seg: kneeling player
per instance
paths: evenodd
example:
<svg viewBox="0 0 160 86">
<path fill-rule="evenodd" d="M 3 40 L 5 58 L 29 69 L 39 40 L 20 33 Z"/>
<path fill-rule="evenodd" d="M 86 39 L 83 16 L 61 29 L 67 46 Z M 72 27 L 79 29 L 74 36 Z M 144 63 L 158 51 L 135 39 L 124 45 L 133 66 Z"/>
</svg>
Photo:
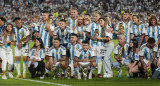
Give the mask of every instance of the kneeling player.
<svg viewBox="0 0 160 86">
<path fill-rule="evenodd" d="M 60 67 L 62 68 L 62 77 L 66 76 L 65 75 L 65 70 L 67 66 L 66 63 L 66 49 L 62 46 L 60 46 L 61 40 L 59 38 L 55 38 L 54 41 L 54 48 L 51 49 L 49 53 L 49 63 L 46 63 L 46 68 L 49 70 L 54 72 L 54 77 L 52 78 L 56 78 L 57 72 L 57 68 Z"/>
<path fill-rule="evenodd" d="M 77 72 L 78 78 L 79 79 L 81 79 L 81 74 L 79 72 L 79 68 L 82 68 L 83 74 L 83 76 L 86 80 L 87 76 L 88 68 L 90 68 L 89 79 L 92 79 L 92 73 L 94 70 L 96 66 L 95 57 L 94 50 L 93 52 L 90 48 L 89 50 L 89 42 L 87 41 L 83 41 L 82 44 L 82 49 L 81 49 L 77 51 L 76 52 L 74 60 L 75 62 L 74 63 L 75 71 Z"/>
</svg>

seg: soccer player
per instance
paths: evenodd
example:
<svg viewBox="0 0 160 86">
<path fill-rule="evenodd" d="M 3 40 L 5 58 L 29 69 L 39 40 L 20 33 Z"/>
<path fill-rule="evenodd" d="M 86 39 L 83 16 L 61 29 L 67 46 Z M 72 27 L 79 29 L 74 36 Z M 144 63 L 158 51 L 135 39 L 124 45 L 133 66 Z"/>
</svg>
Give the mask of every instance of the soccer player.
<svg viewBox="0 0 160 86">
<path fill-rule="evenodd" d="M 116 32 L 114 32 L 118 35 L 122 35 L 123 34 L 125 36 L 126 40 L 124 40 L 128 43 L 130 43 L 130 31 L 132 23 L 132 21 L 130 21 L 130 14 L 129 10 L 126 10 L 123 15 L 123 21 L 120 21 L 116 26 Z"/>
<path fill-rule="evenodd" d="M 71 40 L 70 38 L 71 42 L 71 43 L 68 44 L 67 48 L 68 54 L 67 52 L 68 56 L 67 54 L 68 59 L 70 59 L 69 65 L 69 67 L 72 69 L 67 71 L 67 72 L 71 71 L 71 76 L 75 75 L 74 74 L 74 60 L 76 52 L 75 54 L 75 52 L 80 49 L 81 49 L 81 45 L 76 42 L 78 42 L 78 38 L 77 34 L 72 33 L 71 36 Z M 68 60 L 68 61 L 69 61 L 69 60 Z"/>
<path fill-rule="evenodd" d="M 54 27 L 51 23 L 49 17 L 49 12 L 47 11 L 43 11 L 42 14 L 42 19 L 43 21 L 41 25 L 40 26 L 40 32 L 38 33 L 40 33 L 38 37 L 42 39 L 45 49 L 45 54 L 46 56 L 45 55 L 46 62 L 49 62 L 49 57 L 48 56 L 50 44 L 50 37 L 54 36 L 53 35 Z M 50 71 L 46 70 L 46 75 L 48 78 L 49 74 L 48 72 Z"/>
<path fill-rule="evenodd" d="M 84 24 L 84 19 L 83 15 L 79 15 L 78 18 L 76 25 L 74 28 L 73 32 L 78 35 L 78 41 L 81 45 L 82 43 L 82 41 L 86 40 L 86 33 L 83 31 L 85 31 Z"/>
<path fill-rule="evenodd" d="M 6 19 L 4 17 L 0 17 L 0 39 L 2 37 L 2 33 L 6 25 L 5 26 Z M 0 73 L 2 73 L 2 60 L 0 58 Z"/>
<path fill-rule="evenodd" d="M 31 78 L 33 78 L 37 75 L 35 75 L 37 71 L 41 71 L 40 78 L 40 79 L 44 79 L 45 64 L 43 61 L 45 58 L 45 52 L 44 45 L 42 39 L 38 38 L 36 38 L 35 41 L 34 45 L 31 49 L 29 53 L 30 61 L 28 63 L 29 72 L 31 73 Z"/>
<path fill-rule="evenodd" d="M 77 50 L 75 55 L 74 62 L 75 60 L 74 65 L 75 71 L 77 72 L 78 78 L 79 79 L 81 79 L 81 74 L 79 72 L 79 68 L 82 68 L 84 78 L 86 78 L 87 77 L 87 73 L 86 73 L 88 70 L 88 66 L 90 69 L 89 77 L 87 78 L 92 79 L 92 74 L 96 66 L 95 57 L 94 50 L 93 52 L 90 48 L 89 50 L 89 42 L 86 40 L 82 42 L 82 49 Z"/>
<path fill-rule="evenodd" d="M 138 47 L 139 49 L 141 45 L 142 45 L 144 41 L 143 42 L 145 35 L 145 28 L 144 24 L 141 24 L 140 21 L 140 17 L 136 14 L 135 13 L 132 17 L 133 25 L 132 23 L 130 34 L 131 32 L 131 39 L 136 39 L 137 40 L 139 44 L 138 43 Z"/>
<path fill-rule="evenodd" d="M 145 34 L 145 38 L 146 44 L 149 37 L 150 37 L 154 38 L 157 45 L 159 45 L 159 43 L 160 39 L 159 41 L 160 31 L 159 32 L 160 28 L 158 25 L 158 22 L 157 17 L 153 14 L 149 16 L 149 24 Z"/>
<path fill-rule="evenodd" d="M 157 54 L 156 54 L 158 50 L 158 45 L 157 47 L 156 42 L 154 38 L 149 38 L 147 42 L 148 43 L 143 44 L 140 49 L 140 61 L 143 68 L 146 74 L 145 78 L 148 78 L 152 75 L 148 75 L 148 74 L 151 70 L 151 64 L 154 65 L 156 65 L 155 62 L 156 61 L 155 58 Z M 154 72 L 154 70 L 151 71 Z"/>
<path fill-rule="evenodd" d="M 65 49 L 70 41 L 70 36 L 72 32 L 73 34 L 73 30 L 69 28 L 66 24 L 66 21 L 64 20 L 60 20 L 60 26 L 57 26 L 55 29 L 54 34 L 54 38 L 60 38 L 61 40 L 61 45 L 65 47 Z"/>
<path fill-rule="evenodd" d="M 116 59 L 114 63 L 113 62 L 113 67 L 118 70 L 118 77 L 122 77 L 122 71 L 121 67 L 124 65 L 125 66 L 127 70 L 127 74 L 126 77 L 129 77 L 128 65 L 130 64 L 130 60 L 128 58 L 128 53 L 127 55 L 128 52 L 129 44 L 125 42 L 125 36 L 124 35 L 120 35 L 118 40 L 118 44 L 115 46 L 114 55 L 115 60 Z"/>
<path fill-rule="evenodd" d="M 61 43 L 61 39 L 57 38 L 55 38 L 54 41 L 54 48 L 51 49 L 49 53 L 49 63 L 46 63 L 46 68 L 49 70 L 53 70 L 53 68 L 54 68 L 58 69 L 56 68 L 61 67 L 62 69 L 62 77 L 65 77 L 65 70 L 67 66 L 66 59 L 66 51 L 65 47 L 64 47 L 60 45 Z"/>
<path fill-rule="evenodd" d="M 76 25 L 78 15 L 78 11 L 76 7 L 73 7 L 71 11 L 71 15 L 69 16 L 72 18 L 68 18 L 68 22 L 69 26 L 71 29 L 72 31 Z"/>
<path fill-rule="evenodd" d="M 102 47 L 103 45 L 103 40 L 97 38 L 100 38 L 102 33 L 102 29 L 99 23 L 99 20 L 101 16 L 101 13 L 97 11 L 97 12 L 94 13 L 94 21 L 91 25 L 91 28 L 86 29 L 87 34 L 86 32 L 86 34 L 89 39 L 90 37 L 90 45 L 93 49 L 95 51 L 96 59 L 96 61 L 98 69 L 98 77 L 101 78 L 102 77 L 101 73 L 102 65 L 102 57 L 101 56 L 97 56 L 96 53 L 97 55 L 97 49 Z"/>
<path fill-rule="evenodd" d="M 29 45 L 28 41 L 30 40 L 30 34 L 28 28 L 22 25 L 22 23 L 21 18 L 17 17 L 14 19 L 15 25 L 14 29 L 15 35 L 16 44 L 15 49 L 16 64 L 16 66 L 15 64 L 17 70 L 18 76 L 17 74 L 16 78 L 20 78 L 21 76 L 20 67 L 21 69 L 20 64 L 20 60 L 22 54 L 23 57 L 23 78 L 26 78 L 26 68 L 27 70 L 26 66 L 27 62 L 27 58 L 29 51 Z"/>
</svg>

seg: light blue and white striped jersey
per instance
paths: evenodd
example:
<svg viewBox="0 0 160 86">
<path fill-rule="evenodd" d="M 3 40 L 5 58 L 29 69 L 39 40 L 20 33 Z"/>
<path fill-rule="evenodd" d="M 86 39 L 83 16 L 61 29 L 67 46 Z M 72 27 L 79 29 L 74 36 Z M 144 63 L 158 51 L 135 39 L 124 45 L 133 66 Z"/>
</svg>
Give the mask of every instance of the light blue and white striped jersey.
<svg viewBox="0 0 160 86">
<path fill-rule="evenodd" d="M 145 34 L 146 36 L 154 38 L 156 42 L 157 43 L 159 39 L 160 31 L 159 32 L 160 28 L 160 27 L 156 26 L 155 27 L 149 26 L 151 27 L 148 27 Z"/>
<path fill-rule="evenodd" d="M 76 34 L 81 31 L 82 33 L 83 31 L 83 34 L 78 36 L 78 40 L 80 41 L 84 41 L 86 39 L 86 35 L 85 31 L 84 33 L 85 29 L 82 25 L 82 27 L 79 27 L 79 26 L 72 32 Z"/>
<path fill-rule="evenodd" d="M 61 39 L 61 44 L 65 44 L 70 42 L 70 38 L 72 32 L 73 34 L 73 30 L 68 27 L 67 26 L 65 30 L 61 30 L 59 26 L 58 25 L 55 29 L 54 34 L 54 36 L 56 36 Z"/>
<path fill-rule="evenodd" d="M 153 55 L 153 52 L 157 52 L 158 48 L 158 46 L 156 44 L 153 49 L 149 48 L 146 46 L 148 44 L 147 43 L 143 44 L 140 48 L 140 56 L 143 56 L 143 59 L 149 60 L 148 61 L 152 59 Z"/>
<path fill-rule="evenodd" d="M 40 26 L 40 32 L 41 38 L 43 42 L 45 47 L 49 47 L 50 45 L 50 36 L 49 31 L 45 30 L 46 25 L 47 24 L 43 22 Z M 51 31 L 54 31 L 54 27 L 51 23 L 50 27 Z"/>
<path fill-rule="evenodd" d="M 65 47 L 61 46 L 60 47 L 59 49 L 51 48 L 51 49 L 48 55 L 50 55 L 48 56 L 53 58 L 53 61 L 62 59 L 64 55 L 65 57 L 66 55 L 66 51 Z"/>
<path fill-rule="evenodd" d="M 33 33 L 34 32 L 37 31 L 39 31 L 40 23 L 39 25 L 39 21 L 38 23 L 32 23 L 32 25 L 36 26 L 32 28 Z"/>
<path fill-rule="evenodd" d="M 127 43 L 124 45 L 124 52 L 122 54 L 122 58 L 127 58 L 125 57 L 129 58 L 127 57 L 128 55 L 129 44 Z M 120 50 L 123 50 L 123 49 L 120 48 L 122 48 L 118 43 L 115 47 L 114 53 L 115 55 L 120 54 Z"/>
<path fill-rule="evenodd" d="M 45 57 L 45 50 L 44 49 L 40 49 L 38 52 L 38 57 L 40 57 L 42 59 L 46 58 Z M 34 52 L 36 51 L 36 48 L 32 48 L 29 52 L 29 57 L 32 59 L 34 59 L 30 57 L 34 56 Z"/>
<path fill-rule="evenodd" d="M 1 28 L 0 26 L 0 43 L 3 43 L 3 38 L 2 33 L 4 29 L 6 26 L 4 24 Z"/>
<path fill-rule="evenodd" d="M 5 45 L 4 44 L 3 48 L 11 47 L 11 44 L 10 43 Z M 7 36 L 7 40 L 5 41 L 10 41 L 11 43 L 11 36 Z M 4 38 L 4 37 L 3 36 L 3 38 Z"/>
<path fill-rule="evenodd" d="M 105 30 L 105 37 L 110 37 L 108 38 L 113 39 L 113 33 L 111 32 L 109 32 L 106 30 L 110 28 L 110 26 L 107 26 Z"/>
<path fill-rule="evenodd" d="M 134 37 L 143 35 L 144 33 L 145 35 L 145 28 L 144 24 L 137 25 L 133 24 L 132 24 L 131 31 L 130 33 L 132 33 Z"/>
<path fill-rule="evenodd" d="M 91 36 L 99 35 L 97 36 L 101 37 L 102 29 L 100 25 L 101 24 L 96 23 L 92 23 L 91 25 L 91 29 L 86 29 L 86 31 L 91 33 Z M 91 47 L 96 46 L 103 46 L 103 40 L 99 40 L 101 41 L 97 40 L 96 43 L 94 40 L 90 39 L 90 45 Z M 98 33 L 97 34 L 97 32 L 98 32 Z M 95 33 L 96 33 L 96 34 L 95 35 Z"/>
<path fill-rule="evenodd" d="M 75 52 L 80 49 L 82 48 L 80 44 L 72 45 L 70 42 L 67 47 L 67 48 L 70 52 L 70 64 L 72 60 L 74 63 Z"/>
<path fill-rule="evenodd" d="M 90 49 L 89 49 L 85 52 L 84 53 L 83 49 L 79 49 L 78 51 L 77 49 L 75 56 L 79 58 L 78 59 L 82 60 L 85 59 L 93 59 L 91 58 L 95 56 L 95 55 L 94 51 Z"/>
<path fill-rule="evenodd" d="M 139 61 L 139 54 L 135 53 L 134 56 L 132 51 L 130 51 L 129 56 L 129 58 L 133 61 Z"/>
<path fill-rule="evenodd" d="M 77 19 L 75 20 L 71 19 L 73 18 L 68 18 L 68 22 L 69 26 L 71 29 L 72 31 L 76 25 Z"/>
<path fill-rule="evenodd" d="M 14 29 L 15 38 L 16 44 L 15 48 L 16 46 L 17 48 L 17 45 L 20 41 L 22 38 L 22 37 L 27 36 L 31 35 L 30 34 L 30 33 L 27 27 L 26 27 L 22 25 L 23 26 L 19 29 L 17 29 L 17 27 L 12 28 Z M 26 43 L 22 45 L 24 46 L 22 47 L 29 48 L 29 43 Z"/>
<path fill-rule="evenodd" d="M 119 28 L 119 24 L 122 23 L 125 29 L 125 30 L 124 34 L 126 38 L 126 42 L 129 43 L 130 43 L 131 38 L 130 37 L 130 32 L 132 24 L 132 21 L 130 21 L 127 23 L 126 23 L 122 21 L 120 22 L 116 25 L 116 29 L 118 32 Z"/>
</svg>

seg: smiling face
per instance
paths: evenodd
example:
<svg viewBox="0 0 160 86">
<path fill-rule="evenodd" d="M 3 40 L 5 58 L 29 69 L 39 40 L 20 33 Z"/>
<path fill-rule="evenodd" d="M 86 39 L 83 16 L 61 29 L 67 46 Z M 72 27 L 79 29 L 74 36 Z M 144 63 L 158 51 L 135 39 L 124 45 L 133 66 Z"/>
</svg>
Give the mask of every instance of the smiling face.
<svg viewBox="0 0 160 86">
<path fill-rule="evenodd" d="M 35 40 L 35 45 L 36 47 L 40 46 L 40 42 L 37 40 Z"/>
<path fill-rule="evenodd" d="M 132 20 L 134 23 L 138 23 L 139 21 L 137 17 L 138 16 L 134 16 L 133 15 Z"/>
<path fill-rule="evenodd" d="M 7 31 L 11 32 L 13 28 L 12 29 L 12 25 L 7 25 Z"/>
<path fill-rule="evenodd" d="M 59 23 L 60 28 L 64 30 L 66 26 L 66 23 L 62 21 Z"/>
<path fill-rule="evenodd" d="M 71 40 L 70 38 L 72 44 L 76 42 L 77 42 L 78 38 L 75 36 L 71 36 Z"/>
<path fill-rule="evenodd" d="M 102 28 L 105 24 L 105 21 L 102 19 L 100 19 L 100 25 Z"/>
<path fill-rule="evenodd" d="M 89 44 L 85 43 L 81 44 L 84 45 L 82 47 L 83 51 L 85 51 L 86 52 L 89 48 Z"/>
<path fill-rule="evenodd" d="M 94 22 L 97 22 L 101 16 L 97 13 L 95 13 L 94 16 Z"/>
<path fill-rule="evenodd" d="M 152 19 L 151 21 L 151 25 L 154 26 L 156 26 L 156 21 L 157 23 L 156 19 Z"/>
<path fill-rule="evenodd" d="M 119 37 L 118 41 L 120 45 L 124 43 L 125 43 L 125 38 L 123 36 L 119 36 Z"/>
<path fill-rule="evenodd" d="M 128 20 L 130 16 L 129 13 L 124 13 L 123 16 L 123 20 Z"/>
<path fill-rule="evenodd" d="M 16 20 L 15 22 L 15 26 L 20 29 L 22 26 L 22 21 L 20 20 Z"/>
<path fill-rule="evenodd" d="M 54 47 L 57 48 L 59 47 L 61 42 L 58 40 L 54 40 Z"/>
<path fill-rule="evenodd" d="M 46 21 L 49 19 L 49 14 L 47 13 L 42 13 L 42 18 L 45 22 Z"/>
</svg>

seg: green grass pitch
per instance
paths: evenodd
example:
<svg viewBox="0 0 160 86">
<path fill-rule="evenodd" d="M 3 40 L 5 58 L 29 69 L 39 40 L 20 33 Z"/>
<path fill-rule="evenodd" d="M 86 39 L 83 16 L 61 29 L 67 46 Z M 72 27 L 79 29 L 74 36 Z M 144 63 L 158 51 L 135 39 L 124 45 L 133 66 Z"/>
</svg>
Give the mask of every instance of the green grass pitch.
<svg viewBox="0 0 160 86">
<path fill-rule="evenodd" d="M 123 76 L 122 78 L 118 78 L 116 77 L 117 73 L 117 71 L 113 69 L 114 77 L 109 79 L 103 78 L 98 78 L 97 75 L 97 68 L 94 72 L 96 76 L 96 77 L 91 80 L 82 80 L 84 79 L 79 80 L 75 79 L 71 79 L 69 80 L 65 78 L 66 79 L 59 78 L 55 80 L 53 80 L 51 76 L 51 71 L 50 73 L 50 77 L 46 77 L 42 80 L 41 80 L 38 78 L 32 79 L 30 78 L 30 74 L 28 70 L 27 71 L 27 79 L 18 79 L 14 78 L 12 79 L 8 78 L 7 80 L 3 80 L 2 81 L 1 76 L 0 77 L 0 86 L 46 86 L 44 85 L 49 86 L 63 86 L 67 85 L 72 86 L 160 86 L 160 81 L 158 80 L 148 80 L 141 78 L 128 78 L 124 77 L 126 76 L 126 70 L 123 66 L 122 70 L 123 68 Z M 13 73 L 14 77 L 16 77 L 17 73 L 16 69 Z M 115 46 L 118 42 L 117 40 L 113 40 Z M 33 42 L 30 42 L 30 49 L 33 45 Z M 21 60 L 21 73 L 22 71 L 22 58 Z M 112 57 L 113 61 L 115 60 L 113 56 L 113 52 L 112 54 Z M 14 58 L 14 63 L 15 61 L 15 56 Z M 102 70 L 102 74 L 103 76 L 103 72 Z M 15 48 L 13 47 L 12 47 L 13 49 Z M 0 76 L 1 74 L 2 75 L 1 73 Z"/>
</svg>

